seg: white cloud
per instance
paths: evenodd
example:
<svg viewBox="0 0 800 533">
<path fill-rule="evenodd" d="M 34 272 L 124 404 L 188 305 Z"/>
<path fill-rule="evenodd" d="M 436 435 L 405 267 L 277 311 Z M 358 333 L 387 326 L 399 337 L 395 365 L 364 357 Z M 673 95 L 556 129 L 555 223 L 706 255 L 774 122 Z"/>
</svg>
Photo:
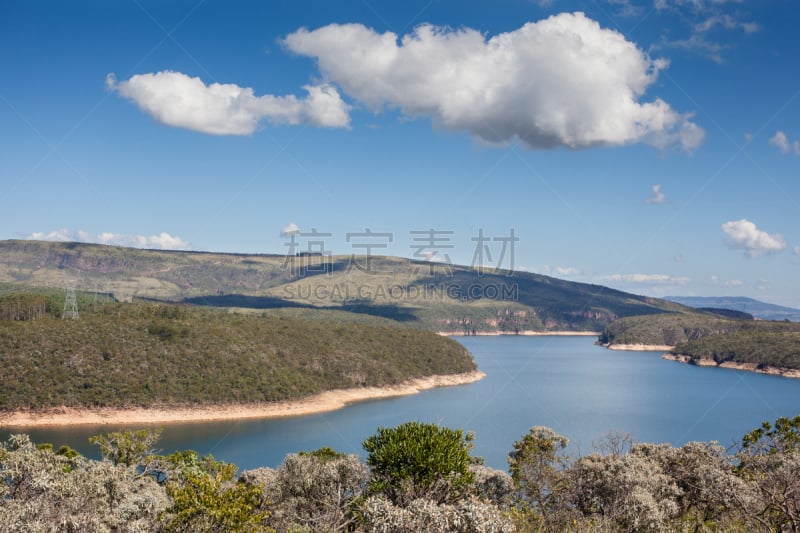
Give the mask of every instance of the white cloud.
<svg viewBox="0 0 800 533">
<path fill-rule="evenodd" d="M 719 283 L 719 277 L 715 275 L 711 275 L 710 278 L 710 280 L 711 284 L 716 285 Z"/>
<path fill-rule="evenodd" d="M 632 274 L 614 274 L 600 277 L 603 282 L 619 282 L 641 284 L 676 284 L 681 285 L 691 282 L 690 278 L 686 277 L 678 277 L 665 274 L 647 274 L 636 273 Z"/>
<path fill-rule="evenodd" d="M 649 204 L 664 204 L 667 200 L 666 196 L 663 192 L 660 184 L 654 184 L 652 187 L 652 192 L 651 196 L 644 201 Z"/>
<path fill-rule="evenodd" d="M 23 236 L 24 239 L 64 242 L 80 242 L 140 248 L 166 250 L 190 250 L 191 246 L 189 242 L 165 232 L 150 236 L 117 234 L 108 232 L 93 235 L 83 230 L 73 231 L 66 229 L 59 229 L 48 233 L 40 232 L 31 233 Z"/>
<path fill-rule="evenodd" d="M 490 38 L 471 28 L 455 30 L 423 24 L 400 38 L 391 32 L 381 34 L 360 24 L 333 24 L 311 31 L 303 28 L 285 37 L 285 48 L 298 54 L 315 58 L 323 75 L 350 96 L 377 113 L 386 107 L 400 109 L 405 115 L 430 117 L 436 126 L 451 130 L 463 130 L 488 143 L 506 143 L 518 139 L 527 147 L 537 149 L 565 146 L 574 149 L 645 142 L 663 149 L 674 144 L 691 151 L 702 143 L 706 133 L 690 120 L 692 115 L 676 113 L 664 100 L 640 101 L 668 61 L 653 59 L 617 31 L 605 29 L 581 13 L 563 13 Z"/>
<path fill-rule="evenodd" d="M 626 17 L 638 17 L 643 15 L 646 11 L 645 6 L 632 4 L 630 0 L 606 0 L 607 3 L 617 8 L 615 16 Z"/>
<path fill-rule="evenodd" d="M 675 28 L 671 26 L 662 36 L 662 42 L 660 47 L 682 48 L 703 55 L 712 60 L 719 63 L 723 62 L 723 51 L 731 47 L 717 42 L 721 35 L 721 31 L 741 31 L 748 35 L 760 31 L 761 27 L 757 22 L 745 20 L 741 9 L 726 9 L 725 4 L 740 4 L 742 0 L 655 0 L 654 6 L 658 12 L 668 12 L 675 13 L 688 24 L 688 36 L 681 38 L 675 38 Z"/>
<path fill-rule="evenodd" d="M 774 136 L 769 139 L 770 144 L 777 147 L 783 155 L 787 155 L 791 153 L 800 156 L 800 140 L 790 141 L 785 133 L 781 130 L 777 130 Z"/>
<path fill-rule="evenodd" d="M 738 279 L 733 279 L 725 282 L 725 285 L 731 287 L 739 287 L 743 286 L 744 282 L 742 280 Z"/>
<path fill-rule="evenodd" d="M 568 277 L 580 276 L 584 274 L 580 269 L 569 266 L 556 266 L 544 265 L 539 267 L 518 267 L 517 270 L 535 273 L 549 276 Z"/>
<path fill-rule="evenodd" d="M 726 236 L 725 241 L 728 247 L 732 249 L 742 249 L 749 257 L 757 257 L 766 254 L 770 254 L 779 252 L 785 249 L 787 245 L 783 237 L 779 234 L 770 234 L 758 229 L 754 223 L 744 219 L 736 221 L 730 221 L 722 224 L 722 229 Z"/>
<path fill-rule="evenodd" d="M 337 90 L 329 84 L 303 86 L 308 94 L 305 98 L 299 99 L 293 95 L 285 96 L 255 96 L 253 89 L 231 84 L 213 83 L 207 86 L 200 78 L 173 71 L 163 71 L 155 73 L 139 74 L 119 83 L 111 73 L 106 80 L 108 88 L 137 104 L 139 108 L 163 124 L 215 135 L 249 135 L 255 131 L 262 119 L 277 124 L 306 124 L 329 127 L 347 127 L 350 121 L 348 105 L 343 102 Z"/>
<path fill-rule="evenodd" d="M 577 269 L 573 267 L 563 267 L 559 266 L 554 268 L 554 274 L 561 276 L 575 276 L 580 275 L 581 272 Z"/>
<path fill-rule="evenodd" d="M 793 249 L 793 253 L 796 255 L 800 255 L 800 245 L 795 245 Z"/>
<path fill-rule="evenodd" d="M 300 228 L 295 222 L 291 222 L 281 230 L 281 235 L 286 236 L 296 235 L 300 233 Z"/>
<path fill-rule="evenodd" d="M 784 154 L 788 154 L 790 151 L 789 143 L 788 139 L 786 135 L 783 131 L 778 130 L 773 137 L 768 140 L 770 144 L 777 147 Z"/>
</svg>

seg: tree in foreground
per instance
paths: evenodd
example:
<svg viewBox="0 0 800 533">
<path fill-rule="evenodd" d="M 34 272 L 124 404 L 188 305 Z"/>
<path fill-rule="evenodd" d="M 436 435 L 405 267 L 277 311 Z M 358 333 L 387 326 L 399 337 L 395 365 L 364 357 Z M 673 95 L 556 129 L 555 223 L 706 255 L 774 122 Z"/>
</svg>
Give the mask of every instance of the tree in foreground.
<svg viewBox="0 0 800 533">
<path fill-rule="evenodd" d="M 474 481 L 474 475 L 470 470 L 470 465 L 477 461 L 468 454 L 472 448 L 473 435 L 462 431 L 414 421 L 402 424 L 394 428 L 379 428 L 375 434 L 364 441 L 363 446 L 368 453 L 367 464 L 373 469 L 368 491 L 373 494 L 383 494 L 396 504 L 402 505 L 423 498 L 439 504 L 457 501 L 465 495 Z"/>
</svg>

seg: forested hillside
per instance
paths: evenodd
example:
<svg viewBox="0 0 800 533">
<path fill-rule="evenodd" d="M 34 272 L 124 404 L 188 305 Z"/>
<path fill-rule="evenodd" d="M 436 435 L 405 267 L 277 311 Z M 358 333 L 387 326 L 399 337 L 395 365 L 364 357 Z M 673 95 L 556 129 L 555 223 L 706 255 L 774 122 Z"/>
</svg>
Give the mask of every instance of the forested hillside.
<svg viewBox="0 0 800 533">
<path fill-rule="evenodd" d="M 476 369 L 470 354 L 458 342 L 427 332 L 373 324 L 338 322 L 330 314 L 323 320 L 248 315 L 178 305 L 108 303 L 84 309 L 79 319 L 65 320 L 48 312 L 48 295 L 9 295 L 0 298 L 0 307 L 7 314 L 0 322 L 0 410 L 39 409 L 57 406 L 90 407 L 116 407 L 261 402 L 299 398 L 330 389 L 397 384 L 407 379 L 438 374 L 454 374 Z M 12 309 L 24 311 L 10 317 Z"/>
</svg>

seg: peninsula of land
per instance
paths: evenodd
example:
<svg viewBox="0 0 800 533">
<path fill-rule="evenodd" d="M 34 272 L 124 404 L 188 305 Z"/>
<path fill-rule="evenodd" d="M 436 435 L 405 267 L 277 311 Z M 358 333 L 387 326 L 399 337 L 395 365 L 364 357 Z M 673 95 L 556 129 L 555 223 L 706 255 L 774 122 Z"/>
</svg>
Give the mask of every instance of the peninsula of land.
<svg viewBox="0 0 800 533">
<path fill-rule="evenodd" d="M 0 413 L 0 427 L 36 427 L 47 426 L 151 424 L 268 418 L 279 418 L 314 414 L 336 410 L 358 402 L 410 395 L 433 388 L 463 385 L 481 380 L 486 375 L 478 370 L 458 374 L 438 375 L 412 379 L 400 384 L 380 387 L 366 387 L 331 390 L 297 400 L 274 402 L 204 406 L 161 406 L 145 408 L 100 408 L 96 409 L 84 408 L 61 407 L 30 411 L 17 411 Z"/>
</svg>

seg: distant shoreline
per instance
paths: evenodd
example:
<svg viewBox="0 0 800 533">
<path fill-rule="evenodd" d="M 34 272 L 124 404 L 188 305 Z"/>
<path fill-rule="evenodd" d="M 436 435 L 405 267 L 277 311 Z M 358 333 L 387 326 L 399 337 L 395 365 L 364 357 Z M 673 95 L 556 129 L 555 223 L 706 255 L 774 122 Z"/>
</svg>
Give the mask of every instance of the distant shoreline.
<svg viewBox="0 0 800 533">
<path fill-rule="evenodd" d="M 603 344 L 603 346 L 611 350 L 630 351 L 670 351 L 676 347 L 669 345 L 643 344 L 636 343 L 634 344 Z"/>
<path fill-rule="evenodd" d="M 688 355 L 667 353 L 661 356 L 663 359 L 698 366 L 724 368 L 778 376 L 790 378 L 800 378 L 800 369 L 795 369 L 782 367 L 766 366 L 760 366 L 756 363 L 746 363 L 729 361 L 718 363 L 712 359 L 704 358 L 694 359 Z"/>
<path fill-rule="evenodd" d="M 462 331 L 442 331 L 436 332 L 442 336 L 599 336 L 601 332 L 585 331 L 542 331 L 527 330 L 518 332 L 484 331 L 479 331 L 467 334 Z"/>
<path fill-rule="evenodd" d="M 253 404 L 237 404 L 191 407 L 115 408 L 103 408 L 97 409 L 61 407 L 37 411 L 13 411 L 0 413 L 0 427 L 39 427 L 52 426 L 158 424 L 167 423 L 215 421 L 227 420 L 281 418 L 321 413 L 336 410 L 357 402 L 411 395 L 429 389 L 467 384 L 481 380 L 485 375 L 481 370 L 466 373 L 430 376 L 412 379 L 397 385 L 374 387 L 339 389 L 323 392 L 316 395 L 296 400 Z"/>
</svg>

